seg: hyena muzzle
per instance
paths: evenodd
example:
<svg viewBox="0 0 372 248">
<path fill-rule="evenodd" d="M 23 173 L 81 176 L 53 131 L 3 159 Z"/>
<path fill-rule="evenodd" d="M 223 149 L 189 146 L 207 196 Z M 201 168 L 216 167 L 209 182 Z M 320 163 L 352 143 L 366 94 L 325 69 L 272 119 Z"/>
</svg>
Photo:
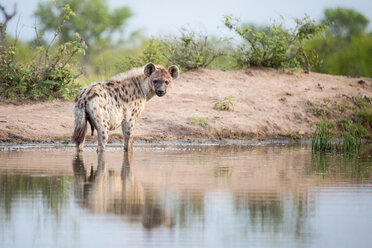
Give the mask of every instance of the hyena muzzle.
<svg viewBox="0 0 372 248">
<path fill-rule="evenodd" d="M 72 138 L 76 145 L 78 151 L 81 151 L 83 147 L 87 130 L 87 122 L 89 122 L 92 135 L 97 129 L 98 141 L 98 146 L 97 151 L 104 151 L 108 140 L 109 131 L 117 128 L 121 125 L 124 141 L 124 150 L 128 151 L 132 149 L 132 140 L 131 135 L 134 127 L 140 115 L 144 108 L 146 102 L 156 95 L 160 97 L 165 95 L 168 88 L 172 86 L 172 81 L 178 77 L 179 73 L 178 67 L 174 65 L 167 69 L 159 65 L 149 63 L 143 68 L 139 68 L 133 69 L 128 72 L 117 75 L 108 80 L 94 83 L 82 89 L 76 98 L 74 104 L 75 126 Z"/>
</svg>

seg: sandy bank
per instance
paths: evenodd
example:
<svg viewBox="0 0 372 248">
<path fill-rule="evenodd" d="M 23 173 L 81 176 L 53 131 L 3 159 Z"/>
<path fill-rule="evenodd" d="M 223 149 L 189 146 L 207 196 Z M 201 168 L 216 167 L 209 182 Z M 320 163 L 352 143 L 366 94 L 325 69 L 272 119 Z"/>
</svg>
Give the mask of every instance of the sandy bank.
<svg viewBox="0 0 372 248">
<path fill-rule="evenodd" d="M 149 101 L 141 118 L 135 129 L 135 139 L 147 141 L 189 139 L 193 140 L 218 139 L 261 139 L 289 137 L 294 134 L 303 137 L 308 137 L 310 133 L 310 123 L 318 121 L 326 115 L 329 119 L 335 120 L 347 117 L 353 109 L 353 97 L 372 97 L 372 78 L 355 78 L 314 73 L 306 74 L 293 74 L 269 69 L 256 68 L 247 70 L 231 71 L 217 71 L 204 69 L 183 73 L 164 98 L 155 97 Z M 69 140 L 73 129 L 73 120 L 72 101 L 57 101 L 18 105 L 1 103 L 0 108 L 0 141 L 40 141 Z M 219 111 L 214 109 L 214 97 L 233 96 L 235 106 L 234 111 Z M 207 124 L 203 128 L 190 120 L 204 119 Z M 112 132 L 111 139 L 117 139 L 121 137 L 121 129 Z"/>
</svg>

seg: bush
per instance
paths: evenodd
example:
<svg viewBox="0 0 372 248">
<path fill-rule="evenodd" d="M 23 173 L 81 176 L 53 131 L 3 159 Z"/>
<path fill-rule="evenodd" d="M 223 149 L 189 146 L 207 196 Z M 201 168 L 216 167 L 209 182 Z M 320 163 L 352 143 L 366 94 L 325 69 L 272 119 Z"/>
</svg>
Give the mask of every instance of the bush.
<svg viewBox="0 0 372 248">
<path fill-rule="evenodd" d="M 320 58 L 324 63 L 321 64 L 314 67 L 314 71 L 336 75 L 342 75 L 359 76 L 372 77 L 372 58 L 370 55 L 372 52 L 372 34 L 365 34 L 363 35 L 350 37 L 350 41 L 344 40 L 338 37 L 328 36 L 322 39 L 318 39 L 308 42 L 307 47 L 317 50 Z"/>
<path fill-rule="evenodd" d="M 65 13 L 63 20 L 60 21 L 60 25 L 55 32 L 52 41 L 46 46 L 37 46 L 37 58 L 26 63 L 15 60 L 17 51 L 16 42 L 12 45 L 8 44 L 0 49 L 0 81 L 2 82 L 0 86 L 0 96 L 9 99 L 13 98 L 20 99 L 29 99 L 33 100 L 40 99 L 67 98 L 73 98 L 77 93 L 79 88 L 76 79 L 80 74 L 73 69 L 69 64 L 77 54 L 85 52 L 85 44 L 78 34 L 75 35 L 76 40 L 58 44 L 56 44 L 62 25 L 66 23 L 74 14 L 67 4 L 63 9 Z M 41 44 L 39 37 L 37 37 L 38 43 Z"/>
<path fill-rule="evenodd" d="M 332 23 L 324 38 L 320 39 L 309 40 L 305 46 L 309 48 L 318 50 L 319 58 L 325 62 L 314 67 L 314 71 L 330 74 L 339 75 L 361 76 L 372 77 L 372 58 L 370 55 L 372 52 L 372 34 L 367 31 L 369 20 L 362 14 L 352 9 L 346 8 L 337 8 L 333 9 L 325 9 L 322 21 L 325 22 Z"/>
<path fill-rule="evenodd" d="M 238 20 L 230 16 L 225 16 L 225 26 L 234 31 L 245 41 L 240 45 L 233 56 L 236 62 L 237 67 L 242 68 L 253 66 L 260 66 L 278 68 L 293 68 L 297 69 L 302 68 L 309 72 L 312 66 L 320 62 L 315 51 L 304 47 L 305 41 L 312 39 L 323 32 L 327 26 L 326 24 L 317 24 L 307 16 L 302 19 L 294 19 L 296 25 L 294 29 L 286 29 L 283 24 L 275 22 L 271 25 L 257 30 L 253 26 L 240 24 Z"/>
<path fill-rule="evenodd" d="M 234 109 L 234 105 L 233 100 L 234 100 L 233 96 L 223 97 L 219 96 L 214 99 L 214 109 L 219 110 L 229 111 L 229 110 L 233 111 Z"/>
<path fill-rule="evenodd" d="M 169 35 L 164 38 L 152 38 L 147 47 L 143 52 L 141 56 L 133 57 L 128 56 L 123 60 L 119 66 L 121 70 L 127 70 L 135 67 L 142 66 L 148 62 L 152 62 L 156 64 L 171 65 L 173 64 L 178 66 L 182 72 L 198 68 L 206 68 L 216 59 L 224 55 L 222 44 L 223 40 L 221 39 L 209 40 L 207 35 L 200 32 L 198 33 L 188 29 L 184 28 L 181 31 L 180 37 Z"/>
</svg>

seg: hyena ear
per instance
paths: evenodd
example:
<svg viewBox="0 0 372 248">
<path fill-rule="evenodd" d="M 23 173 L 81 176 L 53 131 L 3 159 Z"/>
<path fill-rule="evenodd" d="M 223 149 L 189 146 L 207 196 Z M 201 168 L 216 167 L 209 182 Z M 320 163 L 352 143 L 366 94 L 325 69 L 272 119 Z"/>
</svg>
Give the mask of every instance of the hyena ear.
<svg viewBox="0 0 372 248">
<path fill-rule="evenodd" d="M 168 70 L 173 79 L 174 79 L 178 78 L 179 74 L 179 70 L 177 66 L 175 65 L 173 65 L 169 67 Z"/>
<path fill-rule="evenodd" d="M 148 77 L 154 72 L 155 72 L 156 69 L 154 64 L 152 63 L 148 63 L 144 68 L 144 74 Z"/>
</svg>

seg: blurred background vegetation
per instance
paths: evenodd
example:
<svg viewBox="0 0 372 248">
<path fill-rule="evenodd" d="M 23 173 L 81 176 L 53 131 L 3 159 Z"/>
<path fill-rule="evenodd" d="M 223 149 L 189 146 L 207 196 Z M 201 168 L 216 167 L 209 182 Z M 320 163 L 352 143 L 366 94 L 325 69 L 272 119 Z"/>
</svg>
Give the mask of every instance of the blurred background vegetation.
<svg viewBox="0 0 372 248">
<path fill-rule="evenodd" d="M 34 14 L 41 26 L 35 27 L 35 39 L 30 42 L 25 42 L 9 36 L 6 31 L 7 23 L 16 19 L 17 10 L 8 10 L 1 6 L 2 18 L 0 25 L 0 37 L 1 41 L 0 54 L 0 98 L 5 99 L 36 99 L 73 98 L 81 86 L 93 81 L 106 79 L 115 74 L 136 67 L 142 66 L 149 61 L 165 65 L 176 64 L 184 71 L 199 68 L 208 68 L 222 70 L 231 70 L 256 66 L 261 66 L 307 72 L 311 71 L 339 75 L 372 77 L 372 32 L 367 30 L 370 21 L 356 10 L 344 8 L 325 9 L 321 20 L 314 20 L 307 16 L 290 20 L 282 19 L 266 26 L 259 26 L 242 22 L 232 16 L 226 16 L 224 20 L 225 29 L 231 29 L 231 37 L 222 37 L 212 36 L 195 28 L 180 27 L 178 33 L 146 39 L 139 30 L 127 34 L 128 22 L 133 15 L 131 9 L 124 7 L 110 10 L 106 0 L 61 0 L 54 2 L 41 2 Z M 294 27 L 288 27 L 288 21 L 295 23 Z M 48 39 L 48 34 L 53 33 L 52 39 Z"/>
</svg>

